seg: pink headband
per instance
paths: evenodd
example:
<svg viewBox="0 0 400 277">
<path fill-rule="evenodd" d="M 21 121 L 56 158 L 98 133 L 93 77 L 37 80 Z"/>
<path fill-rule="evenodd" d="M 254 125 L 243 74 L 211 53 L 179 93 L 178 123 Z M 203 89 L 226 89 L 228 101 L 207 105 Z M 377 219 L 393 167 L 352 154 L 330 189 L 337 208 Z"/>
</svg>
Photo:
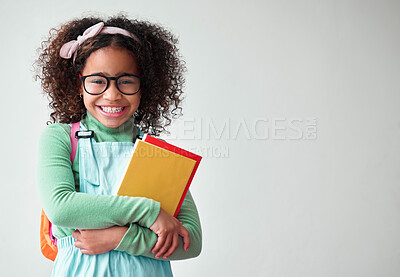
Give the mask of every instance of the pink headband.
<svg viewBox="0 0 400 277">
<path fill-rule="evenodd" d="M 125 36 L 130 37 L 140 43 L 140 42 L 136 36 L 126 30 L 116 27 L 104 27 L 104 22 L 100 22 L 85 30 L 82 36 L 80 34 L 77 39 L 78 40 L 73 40 L 66 43 L 61 47 L 60 51 L 60 55 L 62 58 L 69 59 L 73 56 L 73 62 L 75 62 L 76 54 L 79 47 L 84 41 L 101 33 L 106 34 L 121 34 Z"/>
</svg>

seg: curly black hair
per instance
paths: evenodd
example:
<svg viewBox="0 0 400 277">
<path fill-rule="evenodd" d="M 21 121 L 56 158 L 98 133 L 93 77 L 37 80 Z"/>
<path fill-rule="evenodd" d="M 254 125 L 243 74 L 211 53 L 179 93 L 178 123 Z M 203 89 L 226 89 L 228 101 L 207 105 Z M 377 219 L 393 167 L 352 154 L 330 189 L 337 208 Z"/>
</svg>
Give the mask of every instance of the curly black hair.
<svg viewBox="0 0 400 277">
<path fill-rule="evenodd" d="M 81 82 L 78 76 L 84 68 L 87 59 L 91 53 L 101 48 L 110 46 L 122 47 L 132 52 L 136 59 L 139 70 L 144 77 L 141 83 L 142 94 L 140 104 L 134 115 L 135 124 L 139 125 L 143 131 L 153 135 L 159 135 L 171 123 L 171 119 L 181 115 L 182 107 L 181 107 L 183 88 L 185 80 L 183 74 L 186 70 L 185 64 L 180 55 L 177 46 L 178 41 L 176 37 L 164 28 L 146 21 L 131 20 L 120 14 L 110 17 L 106 20 L 96 17 L 89 17 L 73 20 L 63 25 L 58 29 L 52 28 L 48 39 L 41 43 L 39 59 L 35 62 L 36 70 L 35 78 L 41 80 L 41 84 L 44 94 L 47 94 L 50 102 L 49 106 L 53 111 L 50 115 L 51 120 L 47 123 L 73 123 L 82 119 L 86 114 L 86 109 L 80 94 Z M 119 27 L 132 33 L 138 38 L 139 42 L 131 38 L 118 34 L 100 34 L 85 41 L 77 50 L 75 63 L 72 59 L 62 59 L 59 54 L 61 46 L 69 41 L 74 40 L 88 28 L 100 22 L 104 22 L 105 26 Z"/>
</svg>

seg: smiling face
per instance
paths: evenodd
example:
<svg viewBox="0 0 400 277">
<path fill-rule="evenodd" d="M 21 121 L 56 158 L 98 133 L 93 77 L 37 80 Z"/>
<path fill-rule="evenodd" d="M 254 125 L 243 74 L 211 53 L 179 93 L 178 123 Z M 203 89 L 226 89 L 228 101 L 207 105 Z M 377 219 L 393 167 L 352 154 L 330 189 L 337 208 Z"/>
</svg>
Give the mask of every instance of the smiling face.
<svg viewBox="0 0 400 277">
<path fill-rule="evenodd" d="M 105 126 L 111 128 L 116 128 L 120 126 L 132 116 L 138 108 L 140 103 L 140 97 L 141 91 L 133 95 L 125 95 L 119 92 L 117 88 L 114 80 L 111 80 L 109 86 L 106 91 L 99 95 L 89 95 L 84 89 L 82 83 L 81 92 L 83 98 L 84 104 L 88 112 L 96 118 L 101 123 Z M 83 76 L 94 74 L 99 74 L 108 77 L 117 77 L 125 74 L 140 75 L 137 65 L 136 60 L 131 52 L 123 48 L 113 47 L 107 47 L 94 51 L 87 59 L 85 65 L 82 71 Z"/>
</svg>

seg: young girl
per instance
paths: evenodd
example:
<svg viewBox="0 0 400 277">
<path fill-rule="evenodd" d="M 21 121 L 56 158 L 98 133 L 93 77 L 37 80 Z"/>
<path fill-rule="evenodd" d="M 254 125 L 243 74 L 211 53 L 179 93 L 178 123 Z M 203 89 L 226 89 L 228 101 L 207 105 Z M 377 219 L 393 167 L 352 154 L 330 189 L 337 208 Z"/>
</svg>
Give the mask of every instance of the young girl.
<svg viewBox="0 0 400 277">
<path fill-rule="evenodd" d="M 143 132 L 158 136 L 171 121 L 171 117 L 180 111 L 184 66 L 180 60 L 174 36 L 159 26 L 118 16 L 105 21 L 99 18 L 84 18 L 67 23 L 58 30 L 52 29 L 49 39 L 42 43 L 42 52 L 37 62 L 42 88 L 49 98 L 53 124 L 47 126 L 40 137 L 37 182 L 39 194 L 43 208 L 53 225 L 53 234 L 58 240 L 58 252 L 52 276 L 172 276 L 169 260 L 185 259 L 198 256 L 201 250 L 201 227 L 195 203 L 189 191 L 176 219 L 160 208 L 160 203 L 151 199 L 136 197 L 124 197 L 111 194 L 120 178 L 136 137 Z M 80 121 L 80 130 L 94 130 L 94 138 L 80 138 L 75 160 L 71 163 L 71 124 Z"/>
</svg>

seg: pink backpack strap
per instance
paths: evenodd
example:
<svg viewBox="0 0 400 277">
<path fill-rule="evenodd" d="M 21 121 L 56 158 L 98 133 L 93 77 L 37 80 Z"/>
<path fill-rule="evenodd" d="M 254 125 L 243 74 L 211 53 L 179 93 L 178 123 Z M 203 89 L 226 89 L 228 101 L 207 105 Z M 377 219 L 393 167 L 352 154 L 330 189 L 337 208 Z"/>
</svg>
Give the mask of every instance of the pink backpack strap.
<svg viewBox="0 0 400 277">
<path fill-rule="evenodd" d="M 70 155 L 71 163 L 73 163 L 76 155 L 77 148 L 78 142 L 78 138 L 75 137 L 76 132 L 80 130 L 80 120 L 79 122 L 73 123 L 71 125 L 70 140 L 71 138 L 71 153 Z"/>
<path fill-rule="evenodd" d="M 71 162 L 72 164 L 74 160 L 75 159 L 78 141 L 78 138 L 75 137 L 76 132 L 80 130 L 80 120 L 79 122 L 73 123 L 71 125 L 70 139 L 71 141 L 71 152 L 70 156 Z M 53 245 L 57 246 L 57 239 L 53 236 L 52 229 L 52 224 L 49 220 L 49 235 L 51 242 L 52 240 Z"/>
</svg>

